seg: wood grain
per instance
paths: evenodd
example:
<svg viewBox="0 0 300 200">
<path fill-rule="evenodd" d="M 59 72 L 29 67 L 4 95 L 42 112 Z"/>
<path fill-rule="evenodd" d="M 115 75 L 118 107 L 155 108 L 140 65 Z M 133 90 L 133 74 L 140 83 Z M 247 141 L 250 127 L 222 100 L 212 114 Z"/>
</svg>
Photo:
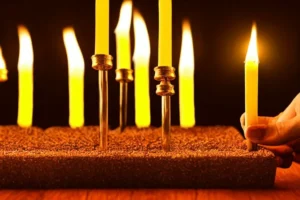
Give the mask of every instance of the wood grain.
<svg viewBox="0 0 300 200">
<path fill-rule="evenodd" d="M 204 199 L 211 200 L 219 199 L 226 200 L 233 200 L 237 199 L 242 200 L 251 200 L 255 199 L 274 200 L 285 199 L 287 200 L 300 199 L 300 165 L 295 163 L 288 169 L 278 169 L 276 177 L 275 188 L 268 190 L 222 190 L 218 189 L 202 190 L 171 190 L 173 189 L 167 190 L 121 190 L 123 189 L 115 190 L 37 190 L 4 190 L 0 191 L 0 200 L 6 200 L 15 199 L 15 200 L 38 199 L 50 199 L 55 200 L 64 199 L 71 200 L 75 199 L 86 200 L 96 200 L 100 199 L 111 200 L 138 200 L 142 199 L 151 200 L 157 199 L 172 200 L 177 200 L 181 199 L 188 200 L 200 200 Z"/>
</svg>

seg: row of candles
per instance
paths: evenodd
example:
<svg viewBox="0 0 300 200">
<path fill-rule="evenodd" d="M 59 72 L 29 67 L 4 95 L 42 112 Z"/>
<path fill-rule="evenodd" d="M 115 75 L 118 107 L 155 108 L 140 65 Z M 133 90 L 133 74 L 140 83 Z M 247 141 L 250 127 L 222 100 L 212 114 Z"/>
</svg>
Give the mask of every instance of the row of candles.
<svg viewBox="0 0 300 200">
<path fill-rule="evenodd" d="M 135 9 L 133 19 L 135 42 L 135 50 L 133 56 L 135 76 L 135 115 L 137 127 L 141 128 L 150 126 L 151 120 L 149 90 L 149 70 L 150 48 L 149 38 L 147 28 L 144 20 L 141 14 Z M 84 124 L 84 100 L 83 96 L 84 90 L 84 62 L 73 28 L 66 28 L 63 32 L 63 36 L 67 54 L 69 69 L 69 123 L 72 128 L 82 127 Z M 179 78 L 180 122 L 181 127 L 187 128 L 195 126 L 194 93 L 194 54 L 191 28 L 187 19 L 183 24 L 182 45 L 179 66 Z M 18 117 L 18 125 L 22 127 L 30 127 L 32 123 L 33 99 L 33 54 L 32 45 L 29 32 L 24 26 L 20 26 L 19 29 L 20 50 L 18 67 L 19 75 L 19 94 Z M 246 126 L 257 123 L 258 85 L 258 69 L 257 36 L 255 23 L 253 26 L 245 64 L 245 98 Z M 132 13 L 132 0 L 124 0 L 120 13 L 119 21 L 115 30 L 117 48 L 117 70 L 122 69 L 131 70 L 131 63 L 130 32 Z M 158 66 L 163 68 L 163 72 L 172 67 L 172 0 L 159 0 L 159 54 Z M 109 55 L 109 0 L 96 0 L 95 56 L 100 55 Z M 107 81 L 103 75 L 103 71 L 99 70 L 100 110 L 100 145 L 105 150 L 107 137 L 105 123 L 108 123 L 105 110 L 108 106 L 105 100 L 107 98 Z M 163 144 L 165 150 L 169 150 L 170 120 L 170 99 L 167 93 L 168 98 L 162 98 L 162 122 L 163 126 L 162 130 Z M 125 114 L 126 121 L 127 109 L 122 109 L 127 106 L 127 89 L 120 93 L 120 122 Z M 2 81 L 7 79 L 6 74 L 5 62 L 0 49 L 0 78 Z M 167 82 L 170 80 L 162 74 L 163 77 L 168 79 L 160 79 L 163 89 L 167 86 L 173 90 L 173 86 Z M 248 149 L 254 149 L 253 145 L 249 142 Z M 125 97 L 125 103 L 121 102 Z"/>
<path fill-rule="evenodd" d="M 137 127 L 141 128 L 150 126 L 151 122 L 149 86 L 149 71 L 150 49 L 150 44 L 148 32 L 145 21 L 139 12 L 135 9 L 133 19 L 135 43 L 135 49 L 133 59 L 135 66 L 134 70 L 135 74 L 135 109 L 136 123 Z M 69 70 L 69 123 L 70 127 L 75 128 L 82 127 L 84 123 L 84 77 L 85 63 L 73 28 L 68 27 L 63 30 L 63 38 L 67 55 Z M 19 75 L 19 105 L 18 118 L 17 122 L 20 127 L 29 127 L 32 125 L 33 99 L 33 58 L 34 56 L 30 34 L 25 26 L 19 26 L 18 29 L 20 45 L 20 50 L 18 67 Z M 193 74 L 194 70 L 193 46 L 190 23 L 186 19 L 183 24 L 183 36 L 182 49 L 179 68 L 181 80 L 182 96 L 181 110 L 181 127 L 191 127 L 195 125 L 194 106 Z M 132 5 L 131 1 L 125 1 L 122 6 L 120 14 L 120 19 L 116 29 L 117 47 L 117 66 L 131 68 L 130 41 L 129 33 L 131 22 Z M 0 46 L 0 69 L 5 70 L 6 64 Z M 3 77 L 1 78 L 2 82 L 7 80 L 7 75 L 2 72 Z"/>
</svg>

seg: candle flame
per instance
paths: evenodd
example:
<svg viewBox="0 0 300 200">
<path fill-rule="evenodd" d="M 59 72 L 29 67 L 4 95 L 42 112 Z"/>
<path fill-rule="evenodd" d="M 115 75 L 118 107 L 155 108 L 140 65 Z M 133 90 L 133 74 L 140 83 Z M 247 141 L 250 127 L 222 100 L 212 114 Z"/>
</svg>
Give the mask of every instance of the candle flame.
<svg viewBox="0 0 300 200">
<path fill-rule="evenodd" d="M 76 38 L 74 29 L 70 27 L 63 29 L 63 37 L 67 55 L 69 70 L 69 124 L 71 128 L 76 128 L 84 126 L 84 60 L 78 43 Z"/>
<path fill-rule="evenodd" d="M 121 33 L 129 33 L 130 29 L 132 13 L 132 1 L 130 0 L 125 0 L 122 4 L 120 12 L 119 21 L 115 30 L 115 32 L 116 34 Z"/>
<path fill-rule="evenodd" d="M 125 0 L 122 4 L 120 12 L 119 21 L 117 26 L 115 30 L 116 38 L 116 42 L 117 68 L 119 69 L 123 68 L 124 69 L 130 69 L 131 67 L 131 58 L 130 37 L 130 30 L 132 14 L 132 1 L 130 0 Z"/>
<path fill-rule="evenodd" d="M 135 45 L 135 49 L 133 59 L 135 63 L 135 121 L 138 128 L 149 127 L 151 123 L 150 101 L 149 92 L 149 70 L 150 48 L 150 44 L 149 37 L 146 25 L 144 20 L 140 13 L 136 10 L 134 13 L 134 25 Z"/>
<path fill-rule="evenodd" d="M 6 69 L 6 64 L 3 56 L 1 46 L 0 48 L 0 69 Z"/>
<path fill-rule="evenodd" d="M 7 74 L 6 63 L 3 56 L 1 46 L 0 48 L 0 82 L 4 82 L 7 81 Z"/>
<path fill-rule="evenodd" d="M 145 22 L 143 18 L 140 13 L 136 10 L 135 9 L 134 16 L 134 25 L 135 45 L 135 49 L 133 57 L 134 60 L 141 59 L 149 60 L 146 62 L 149 62 L 150 54 L 150 45 L 149 36 Z"/>
<path fill-rule="evenodd" d="M 194 53 L 192 36 L 190 24 L 188 20 L 184 20 L 183 24 L 182 45 L 179 66 L 179 90 L 180 112 L 180 123 L 181 127 L 187 128 L 195 126 L 195 118 L 194 95 Z"/>
<path fill-rule="evenodd" d="M 248 51 L 246 57 L 246 62 L 249 61 L 255 62 L 259 62 L 258 56 L 257 39 L 257 32 L 256 25 L 257 24 L 253 23 L 251 34 L 250 42 L 248 47 Z"/>
<path fill-rule="evenodd" d="M 18 125 L 22 127 L 29 127 L 32 125 L 33 105 L 33 50 L 31 38 L 29 32 L 25 26 L 19 26 L 18 29 L 20 48 L 18 65 L 19 77 L 19 93 L 18 116 Z"/>
</svg>

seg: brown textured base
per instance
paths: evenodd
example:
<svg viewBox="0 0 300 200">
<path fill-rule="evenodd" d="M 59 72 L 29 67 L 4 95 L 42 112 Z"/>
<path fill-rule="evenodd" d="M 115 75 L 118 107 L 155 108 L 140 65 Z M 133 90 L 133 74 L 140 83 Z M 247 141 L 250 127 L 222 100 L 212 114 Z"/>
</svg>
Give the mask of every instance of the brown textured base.
<svg viewBox="0 0 300 200">
<path fill-rule="evenodd" d="M 1 126 L 0 131 L 0 188 L 7 188 L 268 188 L 273 186 L 275 177 L 276 165 L 274 155 L 263 148 L 255 152 L 248 152 L 241 136 L 235 128 L 219 126 L 213 127 L 196 127 L 188 130 L 177 127 L 172 127 L 172 137 L 171 152 L 163 152 L 161 149 L 159 128 L 150 128 L 139 130 L 132 127 L 127 128 L 123 134 L 119 134 L 117 130 L 111 131 L 109 135 L 109 149 L 105 151 L 98 150 L 98 127 L 86 127 L 74 130 L 66 127 L 52 127 L 44 131 L 38 128 L 22 129 L 15 126 Z"/>
</svg>

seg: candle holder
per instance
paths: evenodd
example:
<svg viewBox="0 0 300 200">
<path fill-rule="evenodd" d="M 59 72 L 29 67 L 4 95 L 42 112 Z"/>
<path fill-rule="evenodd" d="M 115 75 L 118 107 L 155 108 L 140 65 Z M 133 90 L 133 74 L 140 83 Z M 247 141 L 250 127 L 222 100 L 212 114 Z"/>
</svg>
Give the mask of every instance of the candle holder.
<svg viewBox="0 0 300 200">
<path fill-rule="evenodd" d="M 120 68 L 121 69 L 116 69 L 116 82 L 117 80 L 120 84 L 120 96 L 119 105 L 120 103 L 119 112 L 119 120 L 120 132 L 122 133 L 126 127 L 127 123 L 127 113 L 128 95 L 128 83 L 133 81 L 133 70 Z"/>
<path fill-rule="evenodd" d="M 156 90 L 156 94 L 160 96 L 162 96 L 162 148 L 166 151 L 170 151 L 170 142 L 171 138 L 170 134 L 171 122 L 171 96 L 175 94 L 174 87 L 170 82 L 176 78 L 175 72 L 175 68 L 167 66 L 159 66 L 154 68 L 155 74 L 154 79 L 161 82 L 157 85 Z"/>
<path fill-rule="evenodd" d="M 107 148 L 107 136 L 109 128 L 108 125 L 108 70 L 112 69 L 113 65 L 112 61 L 113 59 L 114 58 L 110 55 L 102 54 L 96 54 L 91 57 L 92 61 L 92 68 L 99 71 L 99 110 L 100 132 L 100 148 L 104 150 Z"/>
<path fill-rule="evenodd" d="M 8 78 L 7 77 L 7 73 L 8 73 L 7 69 L 0 69 L 0 82 L 6 82 Z"/>
</svg>

